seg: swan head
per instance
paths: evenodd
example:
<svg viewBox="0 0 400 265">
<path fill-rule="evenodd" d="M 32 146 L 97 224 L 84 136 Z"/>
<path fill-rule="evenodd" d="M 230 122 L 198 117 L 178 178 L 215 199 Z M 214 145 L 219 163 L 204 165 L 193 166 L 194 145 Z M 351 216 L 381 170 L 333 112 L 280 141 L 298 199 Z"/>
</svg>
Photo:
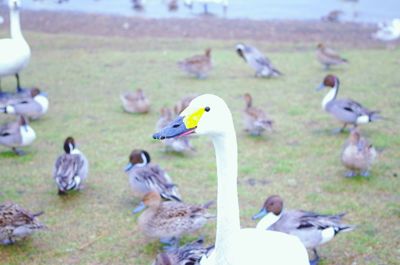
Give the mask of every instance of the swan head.
<svg viewBox="0 0 400 265">
<path fill-rule="evenodd" d="M 126 172 L 130 170 L 134 167 L 142 167 L 148 164 L 151 160 L 150 156 L 148 152 L 144 150 L 133 150 L 130 155 L 129 158 L 129 162 L 125 169 Z"/>
<path fill-rule="evenodd" d="M 9 0 L 8 3 L 10 9 L 13 10 L 18 10 L 21 6 L 21 0 Z"/>
<path fill-rule="evenodd" d="M 260 211 L 251 218 L 254 220 L 255 220 L 263 217 L 269 213 L 273 213 L 274 215 L 279 216 L 281 213 L 283 209 L 283 202 L 282 198 L 278 195 L 273 195 L 269 197 L 268 197 L 264 203 L 264 204 Z"/>
<path fill-rule="evenodd" d="M 339 85 L 339 79 L 335 76 L 330 74 L 326 76 L 323 81 L 316 89 L 316 91 L 318 91 L 324 89 L 325 87 L 332 88 L 337 88 Z"/>
<path fill-rule="evenodd" d="M 178 117 L 157 133 L 153 134 L 153 138 L 162 140 L 172 138 L 193 134 L 215 136 L 225 135 L 235 129 L 233 127 L 232 117 L 229 109 L 224 100 L 217 96 L 209 94 L 205 94 L 200 96 L 199 96 L 192 100 L 187 108 L 182 111 Z"/>
</svg>

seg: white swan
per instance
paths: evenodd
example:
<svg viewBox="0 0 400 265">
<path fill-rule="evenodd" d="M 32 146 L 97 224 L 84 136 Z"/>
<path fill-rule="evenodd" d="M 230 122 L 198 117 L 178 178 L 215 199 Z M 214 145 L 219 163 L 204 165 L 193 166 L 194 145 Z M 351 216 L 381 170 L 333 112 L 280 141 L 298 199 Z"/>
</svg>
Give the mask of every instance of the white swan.
<svg viewBox="0 0 400 265">
<path fill-rule="evenodd" d="M 307 251 L 298 238 L 278 232 L 266 231 L 261 231 L 253 228 L 241 229 L 239 215 L 239 207 L 237 189 L 237 148 L 236 135 L 230 110 L 222 99 L 214 95 L 207 94 L 195 98 L 180 116 L 159 132 L 152 136 L 156 139 L 163 139 L 177 137 L 194 133 L 208 135 L 212 140 L 215 149 L 217 165 L 218 184 L 217 205 L 217 225 L 215 250 L 210 257 L 203 257 L 200 264 L 205 265 L 231 265 L 264 264 L 275 265 L 279 264 L 286 265 L 309 265 Z"/>
<path fill-rule="evenodd" d="M 17 91 L 21 92 L 21 88 L 19 78 L 19 72 L 27 66 L 29 62 L 31 54 L 30 48 L 28 44 L 25 40 L 22 34 L 20 25 L 19 10 L 21 6 L 21 0 L 9 0 L 10 18 L 10 24 L 11 38 L 4 39 L 0 39 L 0 79 L 7 76 L 15 75 L 17 82 Z M 0 87 L 0 93 L 1 91 L 1 85 Z"/>
</svg>

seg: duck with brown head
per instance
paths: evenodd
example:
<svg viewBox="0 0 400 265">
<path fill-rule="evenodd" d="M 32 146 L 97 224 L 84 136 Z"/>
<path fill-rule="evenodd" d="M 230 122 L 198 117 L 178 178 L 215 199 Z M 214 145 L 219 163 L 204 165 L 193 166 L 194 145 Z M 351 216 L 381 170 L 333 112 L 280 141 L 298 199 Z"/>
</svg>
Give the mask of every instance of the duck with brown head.
<svg viewBox="0 0 400 265">
<path fill-rule="evenodd" d="M 212 69 L 211 48 L 207 48 L 204 55 L 195 55 L 178 62 L 178 65 L 181 69 L 183 71 L 198 78 L 199 79 L 206 79 L 209 73 Z"/>
<path fill-rule="evenodd" d="M 345 214 L 330 215 L 326 215 L 300 210 L 284 210 L 282 198 L 276 194 L 267 198 L 261 209 L 252 219 L 254 220 L 262 218 L 258 223 L 256 228 L 262 230 L 267 230 L 280 232 L 292 235 L 299 238 L 306 248 L 313 250 L 315 258 L 309 262 L 313 265 L 318 264 L 320 258 L 319 257 L 316 248 L 321 245 L 333 239 L 338 233 L 350 231 L 355 227 L 351 225 L 344 224 L 340 221 Z"/>
<path fill-rule="evenodd" d="M 9 100 L 9 103 L 3 107 L 0 108 L 0 112 L 8 114 L 19 115 L 23 115 L 32 119 L 37 119 L 41 117 L 48 112 L 49 102 L 46 94 L 36 87 L 30 90 L 29 96 L 23 97 L 18 97 L 14 99 Z"/>
<path fill-rule="evenodd" d="M 381 118 L 378 111 L 372 111 L 364 107 L 359 103 L 353 100 L 349 99 L 336 99 L 339 89 L 340 84 L 339 80 L 336 76 L 332 75 L 327 75 L 324 79 L 322 83 L 317 87 L 317 91 L 321 90 L 325 88 L 329 88 L 329 91 L 323 99 L 322 102 L 322 108 L 333 116 L 339 121 L 344 123 L 343 127 L 338 131 L 343 132 L 345 128 L 348 124 L 352 124 L 355 128 L 360 124 L 370 123 L 377 120 Z"/>
<path fill-rule="evenodd" d="M 17 155 L 21 155 L 26 154 L 21 150 L 17 149 L 17 147 L 21 147 L 30 145 L 36 138 L 36 134 L 34 130 L 29 126 L 27 119 L 23 116 L 18 116 L 16 121 L 7 123 L 0 126 L 0 144 L 11 148 Z"/>
<path fill-rule="evenodd" d="M 125 167 L 125 171 L 129 178 L 129 182 L 132 190 L 135 197 L 142 199 L 144 195 L 150 192 L 158 192 L 163 199 L 167 200 L 182 201 L 177 186 L 172 181 L 171 177 L 162 169 L 156 164 L 151 163 L 151 159 L 148 151 L 135 149 L 130 153 L 128 165 Z M 142 201 L 133 211 L 134 214 L 142 211 L 145 207 Z"/>
<path fill-rule="evenodd" d="M 81 190 L 83 186 L 83 183 L 87 178 L 89 170 L 89 165 L 88 161 L 86 157 L 81 151 L 77 149 L 75 141 L 73 137 L 67 137 L 64 142 L 63 148 L 65 153 L 57 157 L 54 167 L 53 172 L 53 177 L 55 181 L 58 188 L 58 195 L 64 195 L 68 192 L 74 190 Z"/>
</svg>

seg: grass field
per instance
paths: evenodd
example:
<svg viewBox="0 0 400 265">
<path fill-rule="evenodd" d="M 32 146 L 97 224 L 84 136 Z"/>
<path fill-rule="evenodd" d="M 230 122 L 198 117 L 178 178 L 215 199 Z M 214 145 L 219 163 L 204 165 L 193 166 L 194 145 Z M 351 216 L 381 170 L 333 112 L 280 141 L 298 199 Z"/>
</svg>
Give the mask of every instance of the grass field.
<svg viewBox="0 0 400 265">
<path fill-rule="evenodd" d="M 314 88 L 319 84 L 326 73 L 314 58 L 314 44 L 291 43 L 272 44 L 251 41 L 269 56 L 273 62 L 285 75 L 275 79 L 254 79 L 252 70 L 233 52 L 235 41 L 227 41 L 143 38 L 136 39 L 93 37 L 25 32 L 33 51 L 33 56 L 28 68 L 21 75 L 23 87 L 37 86 L 48 92 L 51 104 L 48 114 L 42 119 L 31 123 L 38 136 L 33 145 L 25 149 L 27 155 L 19 158 L 5 148 L 0 146 L 0 201 L 12 200 L 33 211 L 45 210 L 45 214 L 40 219 L 48 226 L 48 230 L 34 235 L 31 239 L 12 246 L 0 247 L 0 263 L 12 265 L 101 264 L 149 264 L 159 249 L 160 243 L 148 241 L 137 229 L 136 218 L 130 213 L 137 201 L 133 198 L 123 168 L 133 147 L 149 150 L 154 161 L 167 170 L 178 185 L 185 201 L 192 203 L 201 203 L 216 198 L 216 170 L 212 144 L 206 138 L 194 138 L 193 143 L 197 150 L 195 154 L 187 156 L 163 154 L 161 144 L 151 138 L 161 106 L 171 106 L 181 97 L 190 93 L 213 93 L 225 98 L 233 113 L 239 142 L 239 190 L 242 227 L 255 226 L 250 216 L 258 211 L 265 198 L 272 194 L 279 194 L 284 198 L 287 208 L 298 208 L 326 213 L 348 212 L 346 222 L 358 225 L 355 231 L 341 235 L 320 249 L 323 265 L 398 264 L 400 259 L 400 77 L 400 50 L 372 49 L 356 49 L 342 44 L 339 48 L 351 64 L 331 70 L 341 79 L 340 97 L 352 97 L 372 109 L 381 110 L 386 120 L 363 126 L 362 133 L 381 151 L 370 178 L 345 179 L 339 155 L 347 134 L 332 135 L 331 130 L 339 126 L 330 116 L 322 111 L 320 104 L 325 92 L 315 92 Z M 90 175 L 84 191 L 63 197 L 58 196 L 51 174 L 55 159 L 62 151 L 63 140 L 71 134 L 90 161 Z M 275 132 L 260 138 L 249 137 L 242 131 L 241 114 L 245 102 L 239 97 L 245 92 L 252 93 L 258 106 L 264 107 L 275 121 Z M 176 67 L 176 61 L 201 52 L 207 47 L 212 47 L 215 69 L 207 80 L 196 80 L 186 76 Z M 119 98 L 119 92 L 142 87 L 152 102 L 152 111 L 146 115 L 132 115 L 123 113 Z M 215 223 L 209 223 L 201 232 L 210 244 L 214 241 Z M 2 80 L 3 90 L 14 90 L 14 79 L 8 78 Z M 1 115 L 1 123 L 14 118 Z M 189 241 L 199 235 L 184 238 Z M 8 36 L 4 29 L 0 35 Z"/>
</svg>

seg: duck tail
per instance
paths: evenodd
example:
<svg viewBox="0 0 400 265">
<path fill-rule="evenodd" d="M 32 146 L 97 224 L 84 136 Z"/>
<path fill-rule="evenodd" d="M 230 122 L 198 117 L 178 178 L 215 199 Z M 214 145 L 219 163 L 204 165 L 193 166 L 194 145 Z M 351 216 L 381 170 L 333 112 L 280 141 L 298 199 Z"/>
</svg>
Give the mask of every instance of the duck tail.
<svg viewBox="0 0 400 265">
<path fill-rule="evenodd" d="M 385 119 L 380 115 L 380 111 L 371 111 L 368 115 L 369 119 L 369 122 L 373 122 L 378 120 Z"/>
<path fill-rule="evenodd" d="M 40 216 L 44 214 L 44 211 L 42 211 L 32 214 L 32 218 L 33 216 L 34 218 Z"/>
<path fill-rule="evenodd" d="M 282 72 L 275 68 L 272 68 L 272 75 L 275 76 L 280 76 L 284 75 Z"/>
<path fill-rule="evenodd" d="M 335 234 L 336 236 L 339 233 L 344 232 L 348 232 L 353 230 L 356 226 L 355 225 L 351 225 L 343 224 L 334 228 Z"/>
</svg>

